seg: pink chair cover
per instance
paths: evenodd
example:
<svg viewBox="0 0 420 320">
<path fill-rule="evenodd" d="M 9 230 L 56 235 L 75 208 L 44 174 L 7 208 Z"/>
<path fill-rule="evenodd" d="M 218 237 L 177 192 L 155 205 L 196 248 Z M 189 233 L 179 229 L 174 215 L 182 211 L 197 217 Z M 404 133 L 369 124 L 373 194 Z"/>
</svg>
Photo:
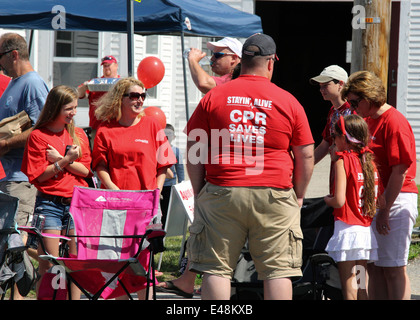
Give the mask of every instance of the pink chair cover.
<svg viewBox="0 0 420 320">
<path fill-rule="evenodd" d="M 74 220 L 78 251 L 77 258 L 56 258 L 57 262 L 64 266 L 71 275 L 83 288 L 92 293 L 97 292 L 111 277 L 127 263 L 126 259 L 132 258 L 138 251 L 141 238 L 119 238 L 79 237 L 85 235 L 99 236 L 131 235 L 143 235 L 153 218 L 158 214 L 159 190 L 147 191 L 135 191 L 121 190 L 117 191 L 79 187 L 75 187 L 71 204 L 70 212 Z M 149 249 L 143 249 L 140 254 L 138 260 L 143 268 L 136 264 L 132 264 L 119 276 L 130 293 L 146 288 L 146 280 L 143 270 L 147 270 L 150 254 Z M 115 280 L 111 285 L 106 288 L 100 296 L 106 300 L 126 294 Z"/>
</svg>

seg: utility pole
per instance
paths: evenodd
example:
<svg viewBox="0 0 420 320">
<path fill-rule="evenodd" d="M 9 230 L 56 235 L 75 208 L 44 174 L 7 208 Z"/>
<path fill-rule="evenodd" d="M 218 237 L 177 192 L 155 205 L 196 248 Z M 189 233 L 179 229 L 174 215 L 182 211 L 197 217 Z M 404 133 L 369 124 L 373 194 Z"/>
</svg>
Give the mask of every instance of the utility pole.
<svg viewBox="0 0 420 320">
<path fill-rule="evenodd" d="M 362 70 L 370 71 L 377 75 L 382 81 L 386 89 L 387 88 L 388 80 L 389 49 L 391 22 L 391 0 L 354 0 L 354 5 L 352 11 L 353 15 L 352 26 L 352 52 L 351 73 Z"/>
</svg>

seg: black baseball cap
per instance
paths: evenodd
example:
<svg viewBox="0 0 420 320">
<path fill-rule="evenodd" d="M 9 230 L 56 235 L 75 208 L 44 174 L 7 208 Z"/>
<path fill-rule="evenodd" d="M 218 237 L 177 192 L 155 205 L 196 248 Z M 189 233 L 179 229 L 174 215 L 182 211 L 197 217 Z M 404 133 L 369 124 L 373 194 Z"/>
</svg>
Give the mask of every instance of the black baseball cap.
<svg viewBox="0 0 420 320">
<path fill-rule="evenodd" d="M 276 54 L 276 45 L 273 39 L 268 35 L 260 33 L 258 33 L 251 36 L 247 39 L 243 45 L 242 53 L 243 55 L 254 56 L 266 56 Z M 252 50 L 248 50 L 249 46 L 254 46 L 258 47 L 259 51 L 260 52 L 256 52 Z"/>
</svg>

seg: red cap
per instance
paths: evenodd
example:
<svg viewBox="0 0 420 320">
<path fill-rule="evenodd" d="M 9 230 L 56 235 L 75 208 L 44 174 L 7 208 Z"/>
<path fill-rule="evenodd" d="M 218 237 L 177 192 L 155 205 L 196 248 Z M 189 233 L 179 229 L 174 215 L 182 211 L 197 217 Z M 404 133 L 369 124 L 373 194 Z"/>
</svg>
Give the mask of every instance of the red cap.
<svg viewBox="0 0 420 320">
<path fill-rule="evenodd" d="M 106 63 L 106 64 L 117 63 L 117 62 L 116 58 L 110 55 L 104 57 L 100 60 L 102 61 L 101 64 L 102 65 Z"/>
</svg>

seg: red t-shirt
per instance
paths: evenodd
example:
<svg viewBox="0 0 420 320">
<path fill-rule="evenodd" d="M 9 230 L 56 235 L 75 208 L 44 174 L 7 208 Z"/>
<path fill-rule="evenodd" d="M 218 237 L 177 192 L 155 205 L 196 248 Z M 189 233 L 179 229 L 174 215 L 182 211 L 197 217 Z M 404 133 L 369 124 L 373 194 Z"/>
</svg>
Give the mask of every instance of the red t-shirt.
<svg viewBox="0 0 420 320">
<path fill-rule="evenodd" d="M 66 197 L 72 197 L 74 186 L 89 186 L 83 177 L 77 176 L 64 169 L 64 172 L 42 183 L 38 182 L 37 178 L 46 170 L 47 166 L 52 164 L 46 159 L 46 152 L 49 144 L 56 149 L 61 155 L 65 154 L 66 145 L 72 145 L 73 141 L 66 129 L 57 134 L 45 128 L 41 128 L 33 131 L 30 135 L 27 142 L 24 153 L 21 170 L 27 175 L 30 183 L 34 184 L 37 189 L 42 192 L 48 194 Z M 79 138 L 83 156 L 75 161 L 82 163 L 90 171 L 91 157 L 88 139 L 84 131 L 80 128 L 75 128 L 76 133 Z"/>
<path fill-rule="evenodd" d="M 375 160 L 384 189 L 386 188 L 393 166 L 400 164 L 406 164 L 408 169 L 401 192 L 419 193 L 415 183 L 416 171 L 416 148 L 414 135 L 411 127 L 408 121 L 399 111 L 392 107 L 376 119 L 370 118 L 366 119 L 372 137 L 370 147 L 375 156 Z"/>
<path fill-rule="evenodd" d="M 210 183 L 223 186 L 263 186 L 281 188 L 292 188 L 293 161 L 290 152 L 292 146 L 302 146 L 314 143 L 305 111 L 298 101 L 289 93 L 275 85 L 265 77 L 249 75 L 243 75 L 219 87 L 215 87 L 203 97 L 187 124 L 187 133 L 190 139 L 201 140 L 205 145 L 197 144 L 196 147 L 204 146 L 202 151 L 208 151 L 208 155 L 205 161 L 206 179 Z M 198 160 L 193 158 L 195 150 L 190 150 L 190 161 Z"/>
<path fill-rule="evenodd" d="M 336 152 L 340 159 L 343 159 L 347 180 L 346 189 L 346 201 L 342 208 L 334 208 L 334 216 L 336 220 L 340 220 L 351 225 L 358 225 L 367 226 L 371 225 L 372 219 L 370 216 L 365 215 L 363 211 L 364 177 L 360 161 L 358 154 L 351 152 Z M 375 167 L 375 182 L 376 200 L 378 191 L 379 177 Z"/>
<path fill-rule="evenodd" d="M 8 85 L 11 80 L 11 78 L 2 74 L 0 74 L 0 97 L 1 97 L 3 93 L 6 89 Z"/>
<path fill-rule="evenodd" d="M 0 179 L 4 179 L 2 178 L 6 177 L 6 175 L 3 167 L 0 161 Z"/>
<path fill-rule="evenodd" d="M 108 93 L 105 91 L 87 91 L 88 95 L 89 107 L 89 125 L 92 129 L 97 130 L 101 122 L 97 119 L 95 115 L 96 107 L 94 104 L 97 100 L 105 94 Z"/>
<path fill-rule="evenodd" d="M 212 76 L 212 77 L 215 81 L 216 82 L 216 86 L 218 86 L 228 82 L 232 79 L 232 74 L 228 73 L 230 74 L 228 74 L 221 76 Z"/>
<path fill-rule="evenodd" d="M 0 97 L 1 97 L 3 93 L 6 89 L 11 79 L 11 78 L 8 77 L 2 74 L 0 74 Z M 0 179 L 3 179 L 6 175 L 5 173 L 2 165 L 0 161 Z"/>
<path fill-rule="evenodd" d="M 143 116 L 137 125 L 130 127 L 125 127 L 121 125 L 116 121 L 102 123 L 98 130 L 95 138 L 93 151 L 92 155 L 93 159 L 92 166 L 94 170 L 102 160 L 108 168 L 111 179 L 121 190 L 153 190 L 157 188 L 156 176 L 158 168 L 169 167 L 176 163 L 176 158 L 168 141 L 160 125 L 156 119 L 150 116 Z"/>
<path fill-rule="evenodd" d="M 101 122 L 95 117 L 95 113 L 96 107 L 93 102 L 95 102 L 105 94 L 108 92 L 106 91 L 91 91 L 87 90 L 86 93 L 88 95 L 89 107 L 89 125 L 92 129 L 97 130 Z M 120 78 L 120 75 L 118 75 L 117 78 Z M 100 77 L 104 79 L 104 76 Z"/>
</svg>

